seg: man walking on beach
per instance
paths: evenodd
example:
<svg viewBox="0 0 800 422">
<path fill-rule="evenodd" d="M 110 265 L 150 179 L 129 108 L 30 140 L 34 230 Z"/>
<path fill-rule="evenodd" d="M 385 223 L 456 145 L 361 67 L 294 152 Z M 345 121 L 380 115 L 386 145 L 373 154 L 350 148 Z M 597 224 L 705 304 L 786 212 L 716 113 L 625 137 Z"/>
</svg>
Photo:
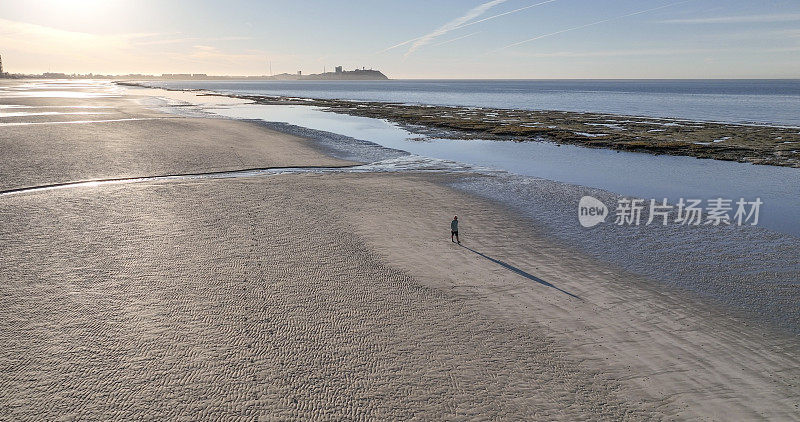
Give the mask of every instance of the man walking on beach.
<svg viewBox="0 0 800 422">
<path fill-rule="evenodd" d="M 454 219 L 451 222 L 451 241 L 460 244 L 460 241 L 458 235 L 458 217 L 454 215 Z"/>
</svg>

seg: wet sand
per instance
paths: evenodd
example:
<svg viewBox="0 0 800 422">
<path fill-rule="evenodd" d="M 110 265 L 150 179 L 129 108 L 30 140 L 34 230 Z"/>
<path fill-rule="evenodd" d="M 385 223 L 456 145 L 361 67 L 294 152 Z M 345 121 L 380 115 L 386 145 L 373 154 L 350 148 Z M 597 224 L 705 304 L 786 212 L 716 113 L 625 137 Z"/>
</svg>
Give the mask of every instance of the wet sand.
<svg viewBox="0 0 800 422">
<path fill-rule="evenodd" d="M 800 415 L 797 381 L 800 377 L 797 338 L 759 325 L 591 259 L 542 235 L 527 221 L 496 204 L 444 187 L 459 175 L 411 173 L 287 174 L 252 178 L 179 180 L 91 186 L 0 196 L 0 366 L 0 420 L 93 419 L 447 419 L 492 418 L 551 420 L 641 419 L 792 420 Z M 25 126 L 0 127 L 0 142 L 25 146 L 3 154 L 2 189 L 73 180 L 219 170 L 223 168 L 349 164 L 323 155 L 308 142 L 247 122 L 177 117 L 148 110 L 123 97 L 84 101 L 113 102 L 131 116 L 158 116 L 158 128 L 149 120 L 130 121 L 103 133 L 112 122 L 37 126 L 41 132 L 19 130 Z M 449 242 L 449 218 L 460 215 L 463 247 Z M 113 137 L 119 142 L 99 155 L 94 144 Z M 51 148 L 34 149 L 38 138 Z"/>
<path fill-rule="evenodd" d="M 12 97 L 13 92 L 0 97 L 0 105 L 22 105 L 33 108 L 4 109 L 0 112 L 103 112 L 96 115 L 75 115 L 17 116 L 0 118 L 0 161 L 7 164 L 0 167 L 0 190 L 82 180 L 147 176 L 233 170 L 249 168 L 310 165 L 327 166 L 349 165 L 353 163 L 332 158 L 312 149 L 301 139 L 265 129 L 259 123 L 230 120 L 179 117 L 144 108 L 133 97 L 113 96 L 82 98 Z M 31 91 L 40 95 L 46 95 L 43 89 Z"/>
</svg>

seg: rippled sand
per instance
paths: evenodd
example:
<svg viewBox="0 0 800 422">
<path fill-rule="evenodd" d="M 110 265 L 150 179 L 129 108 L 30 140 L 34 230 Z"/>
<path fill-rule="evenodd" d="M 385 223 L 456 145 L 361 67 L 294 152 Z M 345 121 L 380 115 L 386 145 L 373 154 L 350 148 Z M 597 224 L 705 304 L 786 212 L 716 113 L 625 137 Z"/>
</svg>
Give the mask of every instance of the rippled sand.
<svg viewBox="0 0 800 422">
<path fill-rule="evenodd" d="M 551 241 L 527 221 L 497 204 L 446 188 L 462 175 L 452 174 L 368 173 L 293 174 L 225 179 L 163 180 L 48 190 L 0 197 L 0 420 L 103 419 L 446 419 L 491 418 L 552 420 L 639 419 L 794 419 L 798 417 L 798 340 L 638 278 Z M 125 109 L 131 116 L 159 117 L 157 127 L 150 121 L 0 128 L 2 189 L 101 177 L 141 177 L 164 171 L 173 173 L 251 167 L 349 164 L 323 155 L 304 141 L 247 122 L 169 117 L 138 107 L 132 97 L 82 99 Z M 464 248 L 449 242 L 449 218 L 460 215 Z M 0 98 L 3 105 L 65 100 L 35 99 Z"/>
</svg>

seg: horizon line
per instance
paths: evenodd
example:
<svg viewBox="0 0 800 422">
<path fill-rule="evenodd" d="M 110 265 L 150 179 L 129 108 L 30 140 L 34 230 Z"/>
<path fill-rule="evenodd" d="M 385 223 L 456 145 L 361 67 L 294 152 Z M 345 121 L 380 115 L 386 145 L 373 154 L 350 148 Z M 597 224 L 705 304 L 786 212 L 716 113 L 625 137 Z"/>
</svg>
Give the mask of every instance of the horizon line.
<svg viewBox="0 0 800 422">
<path fill-rule="evenodd" d="M 381 82 L 388 80 L 488 80 L 800 80 L 800 77 L 551 77 L 448 77 L 400 77 L 381 80 L 327 80 L 323 79 L 317 80 L 295 80 L 275 79 L 275 81 L 282 82 L 368 82 L 372 81 Z M 239 77 L 244 78 L 259 78 L 270 79 L 276 75 L 230 75 L 226 74 L 208 75 L 202 77 L 186 79 L 173 78 L 155 74 L 143 74 L 135 73 L 121 74 L 68 73 L 58 72 L 44 72 L 40 74 L 16 73 L 5 72 L 12 77 L 0 77 L 0 79 L 34 79 L 38 77 L 42 79 L 85 79 L 136 76 L 161 78 L 177 80 L 214 80 L 218 78 L 230 79 Z M 45 73 L 56 74 L 63 74 L 63 77 L 44 77 Z M 90 74 L 93 77 L 85 77 Z"/>
</svg>

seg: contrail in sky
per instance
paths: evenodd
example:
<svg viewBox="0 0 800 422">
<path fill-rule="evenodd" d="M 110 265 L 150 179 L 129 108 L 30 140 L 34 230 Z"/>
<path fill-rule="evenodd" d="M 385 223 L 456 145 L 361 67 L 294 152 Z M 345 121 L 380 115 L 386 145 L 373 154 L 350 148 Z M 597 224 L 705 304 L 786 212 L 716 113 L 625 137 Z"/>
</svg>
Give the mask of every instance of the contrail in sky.
<svg viewBox="0 0 800 422">
<path fill-rule="evenodd" d="M 534 4 L 513 10 L 498 14 L 482 19 L 462 25 L 454 29 L 458 29 L 486 21 L 499 17 L 511 14 L 534 7 L 542 5 L 556 1 L 557 0 L 548 0 L 538 3 Z"/>
<path fill-rule="evenodd" d="M 528 39 L 507 45 L 495 51 L 499 51 L 533 41 L 559 34 L 596 25 L 623 18 L 653 11 L 673 6 L 691 1 L 692 0 L 686 0 L 679 2 L 673 3 L 653 8 L 630 13 L 598 21 L 583 25 L 562 30 Z"/>
<path fill-rule="evenodd" d="M 456 18 L 414 41 L 409 49 L 405 54 L 406 57 L 411 54 L 419 48 L 429 43 L 432 39 L 445 34 L 455 29 L 469 21 L 481 15 L 493 7 L 507 1 L 505 0 L 492 0 L 470 9 L 465 15 Z"/>
<path fill-rule="evenodd" d="M 471 33 L 452 39 L 437 43 L 433 44 L 430 45 L 432 46 L 438 46 L 446 44 L 465 38 L 478 34 L 480 31 Z"/>
<path fill-rule="evenodd" d="M 483 22 L 503 16 L 515 13 L 531 8 L 553 2 L 558 0 L 548 0 L 530 5 L 509 11 L 501 13 L 478 20 L 473 22 L 465 23 L 456 27 L 450 29 L 450 31 L 459 29 L 479 23 Z M 421 39 L 426 36 L 421 36 L 400 43 L 389 47 L 375 54 L 379 54 L 408 44 Z"/>
</svg>

